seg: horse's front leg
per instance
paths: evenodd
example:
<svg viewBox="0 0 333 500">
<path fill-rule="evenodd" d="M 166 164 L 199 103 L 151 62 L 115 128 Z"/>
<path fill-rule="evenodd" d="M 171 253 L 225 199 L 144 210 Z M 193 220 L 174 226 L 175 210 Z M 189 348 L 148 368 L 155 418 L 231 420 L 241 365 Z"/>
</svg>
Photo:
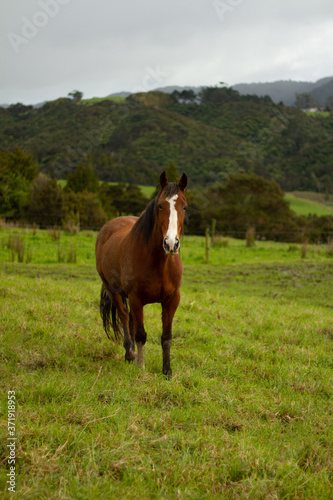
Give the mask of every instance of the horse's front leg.
<svg viewBox="0 0 333 500">
<path fill-rule="evenodd" d="M 180 293 L 179 288 L 173 296 L 162 303 L 162 315 L 163 331 L 161 339 L 162 348 L 163 352 L 163 374 L 167 376 L 170 379 L 172 376 L 172 372 L 170 362 L 170 353 L 172 338 L 172 324 L 173 318 L 179 304 L 180 300 Z"/>
</svg>

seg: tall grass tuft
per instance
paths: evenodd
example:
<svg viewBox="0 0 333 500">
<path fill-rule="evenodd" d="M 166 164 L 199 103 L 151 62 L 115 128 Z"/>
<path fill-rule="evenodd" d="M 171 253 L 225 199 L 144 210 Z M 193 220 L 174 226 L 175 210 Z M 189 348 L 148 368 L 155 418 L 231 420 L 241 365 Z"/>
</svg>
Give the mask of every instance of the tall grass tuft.
<svg viewBox="0 0 333 500">
<path fill-rule="evenodd" d="M 220 235 L 216 236 L 215 235 L 213 246 L 217 248 L 227 248 L 229 245 L 229 241 L 230 241 L 228 237 L 223 237 Z"/>
<path fill-rule="evenodd" d="M 61 263 L 65 262 L 66 260 L 66 253 L 61 246 L 61 245 L 59 242 L 58 249 L 58 262 Z"/>
<path fill-rule="evenodd" d="M 306 258 L 308 247 L 308 239 L 305 239 L 305 240 L 302 245 L 301 250 L 301 257 L 302 259 Z"/>
<path fill-rule="evenodd" d="M 77 259 L 77 253 L 76 248 L 74 244 L 71 244 L 68 251 L 67 256 L 67 263 L 76 263 Z"/>
<path fill-rule="evenodd" d="M 19 234 L 17 235 L 10 235 L 8 239 L 8 248 L 10 251 L 11 255 L 11 259 L 14 263 L 15 259 L 17 253 L 18 261 L 19 262 L 23 262 L 24 260 L 24 250 L 25 246 L 23 238 Z"/>
<path fill-rule="evenodd" d="M 32 248 L 31 246 L 27 246 L 26 249 L 26 256 L 25 261 L 27 264 L 31 263 L 32 259 L 33 251 L 32 253 Z"/>
<path fill-rule="evenodd" d="M 47 229 L 48 236 L 49 235 L 53 241 L 59 241 L 61 236 L 61 229 L 58 227 L 54 226 Z"/>
<path fill-rule="evenodd" d="M 329 257 L 333 257 L 333 239 L 329 240 L 329 241 L 327 245 L 326 251 L 326 255 Z"/>
<path fill-rule="evenodd" d="M 63 228 L 65 232 L 69 232 L 71 234 L 75 235 L 79 233 L 79 224 L 76 222 L 72 220 L 68 220 L 63 223 Z"/>
</svg>

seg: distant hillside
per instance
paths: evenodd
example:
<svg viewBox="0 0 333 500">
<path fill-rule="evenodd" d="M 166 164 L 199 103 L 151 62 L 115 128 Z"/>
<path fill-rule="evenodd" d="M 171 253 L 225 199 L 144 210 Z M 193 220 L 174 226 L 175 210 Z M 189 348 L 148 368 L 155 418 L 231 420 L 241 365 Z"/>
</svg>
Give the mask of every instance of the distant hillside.
<svg viewBox="0 0 333 500">
<path fill-rule="evenodd" d="M 0 143 L 2 149 L 12 149 L 18 146 L 35 157 L 40 170 L 63 179 L 81 163 L 91 163 L 101 180 L 153 185 L 162 169 L 172 161 L 180 173 L 185 170 L 193 184 L 203 185 L 226 179 L 230 175 L 241 172 L 254 173 L 277 181 L 286 191 L 303 190 L 326 192 L 333 192 L 333 115 L 326 118 L 310 116 L 294 108 L 274 104 L 270 99 L 261 99 L 256 96 L 243 97 L 237 92 L 227 88 L 210 88 L 203 104 L 194 103 L 190 104 L 180 103 L 164 93 L 155 92 L 132 95 L 124 102 L 115 102 L 111 99 L 93 101 L 89 104 L 77 103 L 65 98 L 50 102 L 37 109 L 17 104 L 6 109 L 0 108 Z"/>
<path fill-rule="evenodd" d="M 170 94 L 174 92 L 175 91 L 181 92 L 185 90 L 192 90 L 197 94 L 199 94 L 202 88 L 203 87 L 187 86 L 179 86 L 173 85 L 175 86 L 169 86 L 157 88 L 152 91 L 157 91 Z M 109 97 L 128 97 L 132 93 L 124 91 L 113 93 L 108 96 Z"/>
<path fill-rule="evenodd" d="M 295 106 L 296 100 L 296 94 L 307 93 L 316 98 L 322 106 L 324 106 L 328 97 L 333 96 L 333 77 L 328 77 L 314 82 L 299 82 L 290 80 L 286 81 L 281 80 L 281 81 L 261 83 L 241 83 L 231 87 L 243 95 L 249 94 L 252 95 L 254 94 L 260 96 L 269 95 L 275 103 L 283 102 L 286 106 Z"/>
<path fill-rule="evenodd" d="M 310 91 L 310 94 L 324 107 L 326 103 L 328 98 L 333 96 L 333 78 L 329 78 L 329 79 L 322 80 L 323 84 L 319 86 L 317 86 Z"/>
<path fill-rule="evenodd" d="M 282 102 L 287 106 L 295 106 L 296 102 L 296 94 L 306 93 L 311 95 L 324 107 L 328 98 L 333 95 L 333 76 L 321 79 L 315 82 L 308 82 L 287 80 L 283 80 L 272 82 L 260 83 L 240 83 L 231 87 L 242 95 L 256 95 L 260 97 L 267 95 L 276 103 Z M 181 92 L 184 90 L 193 90 L 196 94 L 200 93 L 203 87 L 187 86 L 168 86 L 155 89 L 155 90 L 170 94 L 175 91 Z M 109 96 L 117 96 L 128 97 L 131 92 L 117 92 Z"/>
</svg>

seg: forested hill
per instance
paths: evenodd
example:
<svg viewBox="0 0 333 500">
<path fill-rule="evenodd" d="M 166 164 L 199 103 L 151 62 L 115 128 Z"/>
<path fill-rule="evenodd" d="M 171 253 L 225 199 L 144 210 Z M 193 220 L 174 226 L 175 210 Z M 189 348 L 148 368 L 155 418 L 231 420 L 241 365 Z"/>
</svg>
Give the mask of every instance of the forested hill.
<svg viewBox="0 0 333 500">
<path fill-rule="evenodd" d="M 183 99 L 157 92 L 133 95 L 122 103 L 106 100 L 90 104 L 62 98 L 48 103 L 38 109 L 18 104 L 5 109 L 0 108 L 0 142 L 2 150 L 12 149 L 17 146 L 34 156 L 40 170 L 59 178 L 64 178 L 80 164 L 90 162 L 101 180 L 130 182 L 144 184 L 155 184 L 160 171 L 172 161 L 180 172 L 186 171 L 192 183 L 204 183 L 222 179 L 227 175 L 240 172 L 255 173 L 278 181 L 284 190 L 333 191 L 333 116 L 310 116 L 294 108 L 274 104 L 270 98 L 259 98 L 255 96 L 241 96 L 232 89 L 206 88 L 201 97 L 201 104 L 197 103 L 189 96 Z"/>
</svg>

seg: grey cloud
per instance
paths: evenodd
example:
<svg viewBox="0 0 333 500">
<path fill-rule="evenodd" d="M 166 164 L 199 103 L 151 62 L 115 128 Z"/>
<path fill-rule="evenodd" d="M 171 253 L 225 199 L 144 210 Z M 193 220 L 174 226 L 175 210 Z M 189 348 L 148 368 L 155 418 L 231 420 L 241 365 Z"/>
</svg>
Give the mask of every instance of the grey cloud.
<svg viewBox="0 0 333 500">
<path fill-rule="evenodd" d="M 145 82 L 154 83 L 148 72 L 158 68 L 164 76 L 156 85 L 215 85 L 221 80 L 228 83 L 290 79 L 314 80 L 330 75 L 332 66 L 333 24 L 331 0 L 306 1 L 278 0 L 170 0 L 162 2 L 147 0 L 13 0 L 0 5 L 0 25 L 2 36 L 2 62 L 3 76 L 0 89 L 0 103 L 17 102 L 33 103 L 66 95 L 76 87 L 87 97 L 102 96 L 116 91 L 137 89 Z M 8 34 L 13 33 L 24 38 L 22 31 L 26 19 L 36 32 L 14 47 Z M 25 29 L 29 35 L 29 26 Z"/>
</svg>

